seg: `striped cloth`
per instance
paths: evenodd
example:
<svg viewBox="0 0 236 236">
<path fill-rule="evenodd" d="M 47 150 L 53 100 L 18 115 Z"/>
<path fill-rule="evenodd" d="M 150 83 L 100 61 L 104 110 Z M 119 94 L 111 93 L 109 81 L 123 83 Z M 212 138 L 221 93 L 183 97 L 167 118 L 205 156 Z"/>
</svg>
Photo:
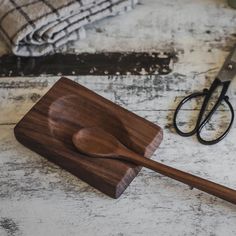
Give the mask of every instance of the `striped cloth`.
<svg viewBox="0 0 236 236">
<path fill-rule="evenodd" d="M 113 16 L 124 12 L 130 10 L 134 7 L 138 0 L 0 0 L 0 33 L 10 47 L 13 53 L 20 56 L 40 56 L 52 52 L 72 41 L 84 38 L 85 34 L 84 26 L 102 18 L 109 16 Z"/>
</svg>

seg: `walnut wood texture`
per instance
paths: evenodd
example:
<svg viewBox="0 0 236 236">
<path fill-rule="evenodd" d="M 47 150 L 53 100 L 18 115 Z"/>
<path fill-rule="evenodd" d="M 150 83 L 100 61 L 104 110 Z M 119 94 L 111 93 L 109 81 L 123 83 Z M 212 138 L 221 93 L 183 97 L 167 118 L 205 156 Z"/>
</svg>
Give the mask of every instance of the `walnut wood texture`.
<svg viewBox="0 0 236 236">
<path fill-rule="evenodd" d="M 27 147 L 38 153 L 72 173 L 78 177 L 111 197 L 118 198 L 141 169 L 138 166 L 117 160 L 96 159 L 80 154 L 73 145 L 72 140 L 73 134 L 81 128 L 84 127 L 98 126 L 109 132 L 123 142 L 127 147 L 136 152 L 149 158 L 159 145 L 162 139 L 162 129 L 158 126 L 151 123 L 122 108 L 78 84 L 66 78 L 61 78 L 40 101 L 30 110 L 16 126 L 14 130 L 17 140 Z"/>
</svg>

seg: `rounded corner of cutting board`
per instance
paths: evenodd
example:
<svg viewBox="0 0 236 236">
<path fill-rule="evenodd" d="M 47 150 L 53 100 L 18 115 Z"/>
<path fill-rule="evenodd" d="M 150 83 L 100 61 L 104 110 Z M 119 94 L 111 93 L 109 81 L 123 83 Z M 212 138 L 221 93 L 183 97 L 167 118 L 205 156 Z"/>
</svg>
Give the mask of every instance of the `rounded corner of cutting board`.
<svg viewBox="0 0 236 236">
<path fill-rule="evenodd" d="M 113 198 L 118 199 L 120 197 L 130 184 L 135 178 L 141 169 L 143 167 L 137 166 L 133 168 L 129 168 L 123 177 L 117 185 L 115 190 L 115 194 L 114 194 Z"/>
</svg>

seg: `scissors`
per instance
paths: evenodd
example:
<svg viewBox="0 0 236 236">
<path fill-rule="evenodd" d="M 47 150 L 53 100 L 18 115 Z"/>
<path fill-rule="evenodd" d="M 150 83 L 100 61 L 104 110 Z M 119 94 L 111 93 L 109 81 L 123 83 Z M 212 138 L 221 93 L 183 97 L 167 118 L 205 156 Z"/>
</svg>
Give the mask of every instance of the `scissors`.
<svg viewBox="0 0 236 236">
<path fill-rule="evenodd" d="M 234 117 L 234 110 L 230 102 L 229 103 L 229 98 L 226 94 L 229 87 L 230 83 L 236 75 L 236 43 L 232 50 L 226 59 L 222 67 L 209 89 L 205 89 L 201 92 L 198 92 L 191 94 L 183 99 L 178 105 L 174 114 L 174 126 L 176 131 L 179 135 L 187 137 L 196 134 L 198 141 L 203 144 L 208 145 L 212 145 L 217 143 L 223 139 L 228 133 L 233 123 Z M 220 136 L 216 138 L 211 140 L 207 140 L 202 137 L 201 132 L 203 128 L 208 122 L 216 111 L 219 106 L 222 102 L 226 103 L 230 111 L 231 115 L 231 119 L 228 126 L 224 132 Z M 180 130 L 177 121 L 177 116 L 183 105 L 192 99 L 198 98 L 199 97 L 205 97 L 202 104 L 193 130 L 189 132 L 184 132 Z M 222 88 L 218 98 L 212 108 L 204 118 L 202 117 L 206 112 L 208 104 L 213 94 L 220 85 Z"/>
</svg>

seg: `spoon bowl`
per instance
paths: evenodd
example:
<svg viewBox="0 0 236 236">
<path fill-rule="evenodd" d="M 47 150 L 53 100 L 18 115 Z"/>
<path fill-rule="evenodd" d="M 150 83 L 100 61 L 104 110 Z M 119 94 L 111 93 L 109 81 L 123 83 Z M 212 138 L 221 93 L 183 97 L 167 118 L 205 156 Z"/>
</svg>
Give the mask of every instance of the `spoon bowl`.
<svg viewBox="0 0 236 236">
<path fill-rule="evenodd" d="M 121 145 L 121 144 L 114 136 L 109 133 L 108 133 L 102 129 L 95 127 L 91 128 L 85 128 L 81 129 L 73 135 L 72 141 L 76 148 L 81 152 L 90 156 L 97 157 L 117 157 L 116 153 L 117 153 Z"/>
</svg>

